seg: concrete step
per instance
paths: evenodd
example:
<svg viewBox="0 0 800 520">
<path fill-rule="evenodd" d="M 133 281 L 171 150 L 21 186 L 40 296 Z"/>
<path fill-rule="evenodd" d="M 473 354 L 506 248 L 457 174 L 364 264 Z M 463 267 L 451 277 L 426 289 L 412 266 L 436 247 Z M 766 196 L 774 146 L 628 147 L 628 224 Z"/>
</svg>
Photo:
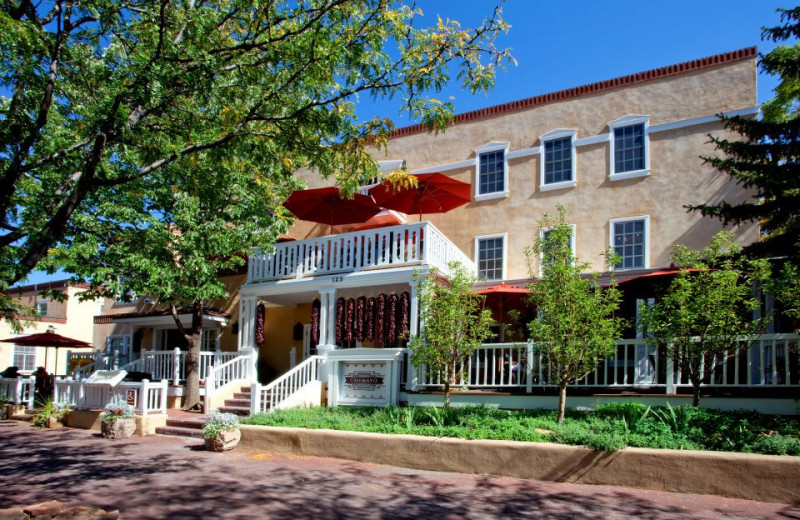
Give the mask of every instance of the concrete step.
<svg viewBox="0 0 800 520">
<path fill-rule="evenodd" d="M 174 418 L 168 418 L 166 424 L 167 427 L 174 427 L 185 428 L 198 429 L 202 430 L 204 423 L 204 419 L 196 419 Z"/>
<path fill-rule="evenodd" d="M 167 426 L 163 427 L 157 427 L 155 430 L 156 434 L 171 436 L 193 438 L 202 438 L 203 434 L 202 429 L 198 429 L 193 427 L 180 427 Z"/>
<path fill-rule="evenodd" d="M 226 407 L 236 407 L 247 408 L 249 409 L 251 401 L 248 397 L 244 399 L 229 399 L 225 400 L 224 405 Z"/>
<path fill-rule="evenodd" d="M 30 414 L 27 413 L 23 414 L 19 414 L 13 415 L 9 418 L 10 420 L 19 421 L 32 422 L 35 415 L 36 414 Z"/>
<path fill-rule="evenodd" d="M 246 417 L 250 415 L 250 407 L 228 406 L 219 407 L 219 411 L 225 413 L 232 413 L 242 417 Z"/>
<path fill-rule="evenodd" d="M 251 387 L 249 386 L 243 386 L 241 387 L 240 388 L 240 393 L 252 394 L 251 393 Z"/>
<path fill-rule="evenodd" d="M 237 392 L 233 394 L 233 398 L 238 400 L 239 399 L 245 399 L 249 401 L 251 398 L 251 393 L 249 392 Z"/>
</svg>

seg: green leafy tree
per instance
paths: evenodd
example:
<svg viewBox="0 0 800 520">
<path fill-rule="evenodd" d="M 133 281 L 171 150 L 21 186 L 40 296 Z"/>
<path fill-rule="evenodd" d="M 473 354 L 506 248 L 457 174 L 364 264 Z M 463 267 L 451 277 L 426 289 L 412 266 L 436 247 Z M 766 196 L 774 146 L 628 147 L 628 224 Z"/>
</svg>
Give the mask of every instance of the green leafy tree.
<svg viewBox="0 0 800 520">
<path fill-rule="evenodd" d="M 649 343 L 667 352 L 681 373 L 687 376 L 693 387 L 693 406 L 699 406 L 701 384 L 708 384 L 717 372 L 723 369 L 725 362 L 746 351 L 762 328 L 763 322 L 752 313 L 760 307 L 760 300 L 754 292 L 754 284 L 766 282 L 769 275 L 769 264 L 764 260 L 748 260 L 740 254 L 740 247 L 732 241 L 730 232 L 720 232 L 712 238 L 708 246 L 699 251 L 676 245 L 672 260 L 681 269 L 662 298 L 649 308 L 645 306 L 642 310 L 642 326 Z"/>
<path fill-rule="evenodd" d="M 781 45 L 760 57 L 760 68 L 768 74 L 779 76 L 780 81 L 775 91 L 775 97 L 762 105 L 762 119 L 739 117 L 723 118 L 726 128 L 742 138 L 729 139 L 717 136 L 711 137 L 713 143 L 724 156 L 704 158 L 707 163 L 728 174 L 738 184 L 753 191 L 753 198 L 736 204 L 728 201 L 688 207 L 693 211 L 699 211 L 704 215 L 717 217 L 727 224 L 758 222 L 761 227 L 761 240 L 743 248 L 747 254 L 758 257 L 786 259 L 795 266 L 800 265 L 800 203 L 800 166 L 797 161 L 800 148 L 800 121 L 798 117 L 800 106 L 800 44 L 796 43 L 800 35 L 800 6 L 792 9 L 780 9 L 782 25 L 763 29 L 762 39 L 777 42 L 791 41 L 790 45 Z M 794 293 L 787 296 L 796 303 L 800 298 Z M 784 276 L 791 276 L 791 269 Z"/>
<path fill-rule="evenodd" d="M 538 223 L 540 228 L 547 231 L 535 239 L 533 246 L 525 249 L 531 279 L 535 278 L 539 270 L 535 268 L 541 263 L 542 278 L 528 285 L 531 292 L 529 298 L 538 311 L 538 317 L 528 324 L 531 341 L 541 349 L 551 383 L 559 386 L 558 423 L 564 422 L 568 385 L 587 375 L 616 350 L 616 341 L 621 335 L 622 320 L 613 316 L 619 306 L 621 295 L 615 283 L 603 288 L 598 282 L 598 272 L 587 276 L 583 274 L 589 270 L 591 264 L 578 261 L 570 247 L 572 227 L 566 223 L 564 207 L 559 206 L 557 216 L 546 214 Z"/>
<path fill-rule="evenodd" d="M 402 99 L 402 111 L 438 131 L 451 121 L 453 107 L 432 97 L 455 73 L 469 91 L 484 91 L 492 85 L 495 71 L 509 60 L 508 52 L 494 48 L 495 36 L 507 28 L 498 10 L 476 29 L 467 29 L 450 20 L 440 20 L 428 29 L 419 27 L 419 10 L 402 2 L 387 0 L 301 0 L 296 2 L 192 1 L 92 0 L 37 3 L 23 0 L 0 3 L 0 191 L 0 295 L 37 266 L 53 269 L 57 265 L 44 262 L 54 247 L 78 245 L 84 249 L 93 245 L 102 253 L 106 241 L 119 229 L 143 224 L 150 217 L 121 211 L 158 211 L 159 203 L 149 208 L 151 182 L 162 189 L 180 165 L 187 183 L 196 165 L 209 160 L 208 154 L 239 158 L 243 161 L 212 161 L 221 180 L 232 176 L 228 168 L 250 167 L 251 184 L 258 184 L 260 197 L 278 197 L 283 187 L 273 191 L 270 178 L 279 171 L 307 168 L 336 179 L 348 192 L 378 171 L 368 150 L 381 146 L 394 126 L 390 119 L 358 120 L 354 109 L 358 96 Z M 17 312 L 13 301 L 1 295 L 0 312 L 10 319 Z"/>
<path fill-rule="evenodd" d="M 488 309 L 480 309 L 484 296 L 473 293 L 472 286 L 476 280 L 460 263 L 453 262 L 448 265 L 451 275 L 447 280 L 441 279 L 435 270 L 418 281 L 420 308 L 420 320 L 424 325 L 419 335 L 410 339 L 411 360 L 414 366 L 426 365 L 428 370 L 438 375 L 444 382 L 445 401 L 444 410 L 449 409 L 451 388 L 456 382 L 458 377 L 464 377 L 462 372 L 468 358 L 491 334 L 491 326 L 494 322 Z"/>
</svg>

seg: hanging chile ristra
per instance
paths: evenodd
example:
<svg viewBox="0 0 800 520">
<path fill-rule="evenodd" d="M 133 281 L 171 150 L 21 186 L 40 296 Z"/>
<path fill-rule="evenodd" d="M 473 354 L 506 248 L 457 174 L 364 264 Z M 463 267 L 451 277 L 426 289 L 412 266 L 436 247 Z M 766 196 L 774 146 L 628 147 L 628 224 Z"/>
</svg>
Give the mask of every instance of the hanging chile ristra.
<svg viewBox="0 0 800 520">
<path fill-rule="evenodd" d="M 351 344 L 354 339 L 354 335 L 355 301 L 353 298 L 347 300 L 346 327 L 345 331 L 346 343 Z"/>
<path fill-rule="evenodd" d="M 386 300 L 386 294 L 380 294 L 377 299 L 377 304 L 375 326 L 375 339 L 382 347 L 385 339 L 385 322 Z"/>
<path fill-rule="evenodd" d="M 409 335 L 410 313 L 410 296 L 408 292 L 403 292 L 400 297 L 400 311 L 401 315 L 399 337 L 403 345 L 407 342 Z"/>
<path fill-rule="evenodd" d="M 388 301 L 387 318 L 387 342 L 390 347 L 394 346 L 396 341 L 398 332 L 397 327 L 398 295 L 393 292 L 389 297 Z"/>
<path fill-rule="evenodd" d="M 363 342 L 365 338 L 364 327 L 366 300 L 364 296 L 358 298 L 356 305 L 356 339 L 361 342 Z"/>
<path fill-rule="evenodd" d="M 367 298 L 366 315 L 366 329 L 365 340 L 372 342 L 375 338 L 375 311 L 376 301 L 374 297 Z"/>
<path fill-rule="evenodd" d="M 336 344 L 341 345 L 343 337 L 345 305 L 345 301 L 344 298 L 338 298 L 336 306 Z"/>
<path fill-rule="evenodd" d="M 313 343 L 318 344 L 320 339 L 320 325 L 321 303 L 319 299 L 315 299 L 312 304 L 311 317 L 311 339 Z"/>
</svg>

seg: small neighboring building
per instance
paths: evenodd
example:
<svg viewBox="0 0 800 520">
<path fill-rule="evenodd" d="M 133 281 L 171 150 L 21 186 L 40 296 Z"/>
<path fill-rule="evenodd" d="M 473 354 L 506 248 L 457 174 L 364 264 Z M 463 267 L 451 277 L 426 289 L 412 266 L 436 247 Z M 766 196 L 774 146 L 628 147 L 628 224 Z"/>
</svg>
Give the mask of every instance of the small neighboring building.
<svg viewBox="0 0 800 520">
<path fill-rule="evenodd" d="M 101 312 L 101 304 L 97 301 L 80 301 L 79 294 L 86 287 L 70 284 L 65 280 L 20 286 L 9 289 L 6 294 L 19 301 L 25 306 L 36 309 L 38 315 L 22 317 L 23 331 L 15 332 L 5 320 L 0 321 L 0 339 L 43 332 L 51 330 L 60 335 L 90 343 L 93 339 L 93 317 Z M 63 375 L 67 373 L 67 354 L 65 349 L 24 346 L 20 346 L 10 343 L 0 343 L 0 370 L 10 366 L 17 366 L 22 374 L 30 374 L 42 365 L 51 374 Z M 56 290 L 66 295 L 64 302 L 44 297 L 40 293 L 45 290 Z M 90 349 L 77 349 L 76 351 L 88 352 Z"/>
<path fill-rule="evenodd" d="M 167 351 L 177 349 L 186 350 L 174 319 L 169 309 L 150 297 L 133 295 L 129 293 L 119 299 L 109 298 L 104 299 L 101 313 L 94 317 L 94 333 L 91 341 L 95 347 L 116 360 L 111 364 L 120 367 L 141 357 L 143 351 Z M 228 297 L 223 300 L 206 302 L 201 349 L 207 352 L 237 350 L 239 288 L 245 280 L 244 272 L 227 274 L 219 278 L 226 284 Z M 191 326 L 191 312 L 181 307 L 179 314 L 183 327 Z"/>
</svg>

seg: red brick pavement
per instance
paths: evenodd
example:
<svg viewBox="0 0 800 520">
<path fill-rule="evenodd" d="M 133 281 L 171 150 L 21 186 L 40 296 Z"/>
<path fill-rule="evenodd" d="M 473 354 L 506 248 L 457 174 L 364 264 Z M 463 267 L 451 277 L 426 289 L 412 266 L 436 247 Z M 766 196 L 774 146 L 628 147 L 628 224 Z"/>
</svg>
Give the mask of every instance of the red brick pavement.
<svg viewBox="0 0 800 520">
<path fill-rule="evenodd" d="M 156 436 L 113 441 L 102 439 L 97 433 L 81 430 L 36 430 L 32 425 L 0 421 L 0 507 L 58 499 L 70 505 L 91 505 L 107 509 L 120 509 L 124 520 L 199 519 L 392 519 L 479 519 L 494 518 L 607 519 L 638 518 L 654 520 L 688 518 L 699 519 L 800 519 L 800 507 L 697 495 L 678 494 L 631 489 L 564 484 L 488 476 L 430 472 L 322 458 L 291 456 L 268 452 L 235 451 L 223 454 L 205 452 L 198 441 Z M 763 485 L 800 485 L 796 482 L 767 482 Z"/>
</svg>

